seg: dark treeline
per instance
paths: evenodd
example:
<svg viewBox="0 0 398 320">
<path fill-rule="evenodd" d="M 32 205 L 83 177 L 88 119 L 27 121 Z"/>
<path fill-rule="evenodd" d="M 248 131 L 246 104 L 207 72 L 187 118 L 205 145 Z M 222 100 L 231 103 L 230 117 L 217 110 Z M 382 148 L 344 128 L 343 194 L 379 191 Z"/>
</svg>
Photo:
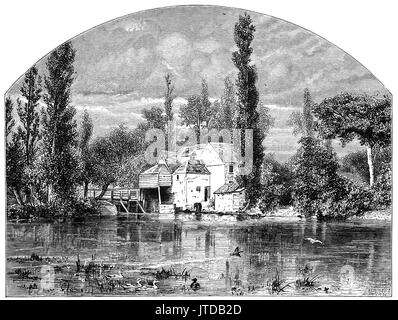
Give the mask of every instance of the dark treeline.
<svg viewBox="0 0 398 320">
<path fill-rule="evenodd" d="M 75 118 L 75 109 L 71 104 L 71 87 L 75 74 L 74 67 L 75 51 L 70 42 L 66 42 L 51 53 L 46 62 L 46 73 L 41 77 L 36 66 L 31 67 L 25 75 L 20 91 L 21 98 L 16 101 L 16 112 L 19 122 L 15 121 L 13 117 L 14 102 L 10 98 L 6 99 L 7 116 L 6 121 L 7 130 L 6 145 L 6 168 L 7 192 L 12 193 L 18 205 L 32 214 L 41 213 L 51 214 L 51 212 L 58 211 L 64 214 L 72 214 L 79 205 L 76 201 L 76 187 L 81 179 L 81 171 L 79 167 L 80 157 L 78 150 L 78 137 L 77 124 Z"/>
<path fill-rule="evenodd" d="M 229 76 L 224 78 L 224 89 L 220 98 L 211 102 L 207 81 L 203 78 L 198 85 L 198 93 L 187 97 L 187 104 L 180 106 L 179 114 L 181 123 L 193 129 L 197 143 L 200 143 L 201 131 L 239 128 L 243 142 L 245 138 L 245 129 L 253 129 L 253 169 L 250 174 L 237 176 L 237 182 L 246 188 L 246 203 L 248 208 L 255 207 L 264 212 L 272 212 L 283 206 L 292 206 L 300 213 L 306 216 L 342 218 L 352 215 L 359 215 L 366 211 L 389 207 L 391 203 L 391 102 L 390 96 L 342 93 L 315 104 L 308 89 L 304 90 L 302 112 L 294 112 L 289 121 L 295 135 L 300 135 L 299 147 L 295 155 L 285 163 L 279 163 L 272 154 L 267 154 L 263 142 L 273 124 L 269 109 L 260 101 L 257 86 L 257 69 L 251 58 L 253 50 L 251 46 L 256 29 L 249 15 L 240 16 L 234 30 L 234 38 L 237 49 L 230 57 L 237 70 L 236 80 Z M 121 124 L 104 136 L 93 138 L 93 124 L 89 114 L 85 109 L 80 124 L 76 120 L 76 110 L 71 104 L 71 88 L 75 75 L 74 65 L 75 51 L 71 43 L 67 42 L 53 51 L 48 57 L 44 74 L 40 75 L 35 65 L 24 76 L 20 91 L 21 98 L 14 101 L 6 97 L 6 164 L 9 213 L 25 213 L 29 215 L 73 215 L 96 211 L 96 201 L 101 198 L 110 186 L 137 187 L 139 174 L 149 166 L 145 160 L 144 154 L 150 142 L 144 138 L 148 129 L 159 129 L 165 132 L 166 148 L 171 147 L 168 138 L 171 128 L 170 123 L 176 120 L 173 107 L 176 95 L 174 81 L 170 73 L 164 76 L 164 105 L 142 110 L 143 121 L 133 130 Z M 364 146 L 364 150 L 349 154 L 342 159 L 338 159 L 331 142 L 338 139 L 343 145 L 355 139 Z M 96 199 L 87 201 L 87 191 L 91 184 L 102 190 Z"/>
</svg>

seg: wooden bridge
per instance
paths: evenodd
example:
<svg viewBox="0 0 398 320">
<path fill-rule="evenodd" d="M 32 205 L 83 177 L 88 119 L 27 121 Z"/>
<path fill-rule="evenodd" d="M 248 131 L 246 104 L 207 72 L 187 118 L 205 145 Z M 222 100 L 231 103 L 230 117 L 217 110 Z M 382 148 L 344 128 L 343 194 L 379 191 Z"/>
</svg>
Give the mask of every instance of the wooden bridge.
<svg viewBox="0 0 398 320">
<path fill-rule="evenodd" d="M 140 189 L 115 188 L 107 190 L 101 198 L 101 200 L 105 200 L 110 202 L 114 204 L 118 208 L 118 212 L 120 207 L 126 212 L 146 213 L 142 206 L 140 202 Z M 94 189 L 90 188 L 92 189 L 88 189 L 87 196 L 89 198 L 95 198 L 101 194 L 101 189 Z"/>
</svg>

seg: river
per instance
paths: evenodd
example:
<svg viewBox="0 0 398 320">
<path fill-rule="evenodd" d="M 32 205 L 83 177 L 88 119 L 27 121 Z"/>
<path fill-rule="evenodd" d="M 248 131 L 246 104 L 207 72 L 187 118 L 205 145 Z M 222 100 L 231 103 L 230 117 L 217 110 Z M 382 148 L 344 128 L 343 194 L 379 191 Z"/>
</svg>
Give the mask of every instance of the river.
<svg viewBox="0 0 398 320">
<path fill-rule="evenodd" d="M 7 223 L 7 296 L 143 296 L 229 296 L 234 295 L 257 296 L 391 296 L 391 223 L 383 221 L 321 222 L 314 220 L 279 218 L 264 218 L 259 220 L 237 221 L 218 219 L 197 221 L 195 217 L 186 215 L 174 220 L 132 216 L 94 217 L 76 221 L 72 220 L 51 222 Z M 194 277 L 201 286 L 197 291 L 190 288 Z M 151 286 L 150 281 L 156 279 L 160 281 Z M 238 246 L 240 254 L 232 255 Z M 320 241 L 313 244 L 308 238 Z M 143 279 L 137 285 L 137 279 Z"/>
</svg>

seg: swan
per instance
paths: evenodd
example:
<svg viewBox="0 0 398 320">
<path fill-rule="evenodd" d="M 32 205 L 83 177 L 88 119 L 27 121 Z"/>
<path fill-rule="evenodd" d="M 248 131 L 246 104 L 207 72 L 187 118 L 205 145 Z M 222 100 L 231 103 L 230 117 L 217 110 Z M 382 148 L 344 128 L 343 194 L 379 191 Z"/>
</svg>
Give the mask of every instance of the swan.
<svg viewBox="0 0 398 320">
<path fill-rule="evenodd" d="M 105 276 L 106 279 L 111 280 L 122 280 L 124 278 L 123 275 L 122 275 L 120 270 L 119 269 L 118 274 L 110 274 Z"/>
<path fill-rule="evenodd" d="M 311 244 L 320 243 L 318 244 L 323 244 L 323 242 L 319 240 L 307 237 L 308 238 L 304 238 L 304 240 L 306 240 L 310 242 Z"/>
<path fill-rule="evenodd" d="M 147 280 L 139 278 L 138 277 L 137 282 L 138 286 L 143 289 L 158 289 L 157 285 L 156 284 L 160 282 L 157 280 Z"/>
</svg>

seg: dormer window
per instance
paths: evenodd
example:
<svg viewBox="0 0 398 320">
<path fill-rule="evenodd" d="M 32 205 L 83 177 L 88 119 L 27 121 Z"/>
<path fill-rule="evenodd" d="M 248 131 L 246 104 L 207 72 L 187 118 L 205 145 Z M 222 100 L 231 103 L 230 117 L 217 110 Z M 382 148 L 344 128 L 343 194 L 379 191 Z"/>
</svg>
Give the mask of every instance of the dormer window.
<svg viewBox="0 0 398 320">
<path fill-rule="evenodd" d="M 233 165 L 229 165 L 229 173 L 233 173 L 234 171 Z"/>
</svg>

